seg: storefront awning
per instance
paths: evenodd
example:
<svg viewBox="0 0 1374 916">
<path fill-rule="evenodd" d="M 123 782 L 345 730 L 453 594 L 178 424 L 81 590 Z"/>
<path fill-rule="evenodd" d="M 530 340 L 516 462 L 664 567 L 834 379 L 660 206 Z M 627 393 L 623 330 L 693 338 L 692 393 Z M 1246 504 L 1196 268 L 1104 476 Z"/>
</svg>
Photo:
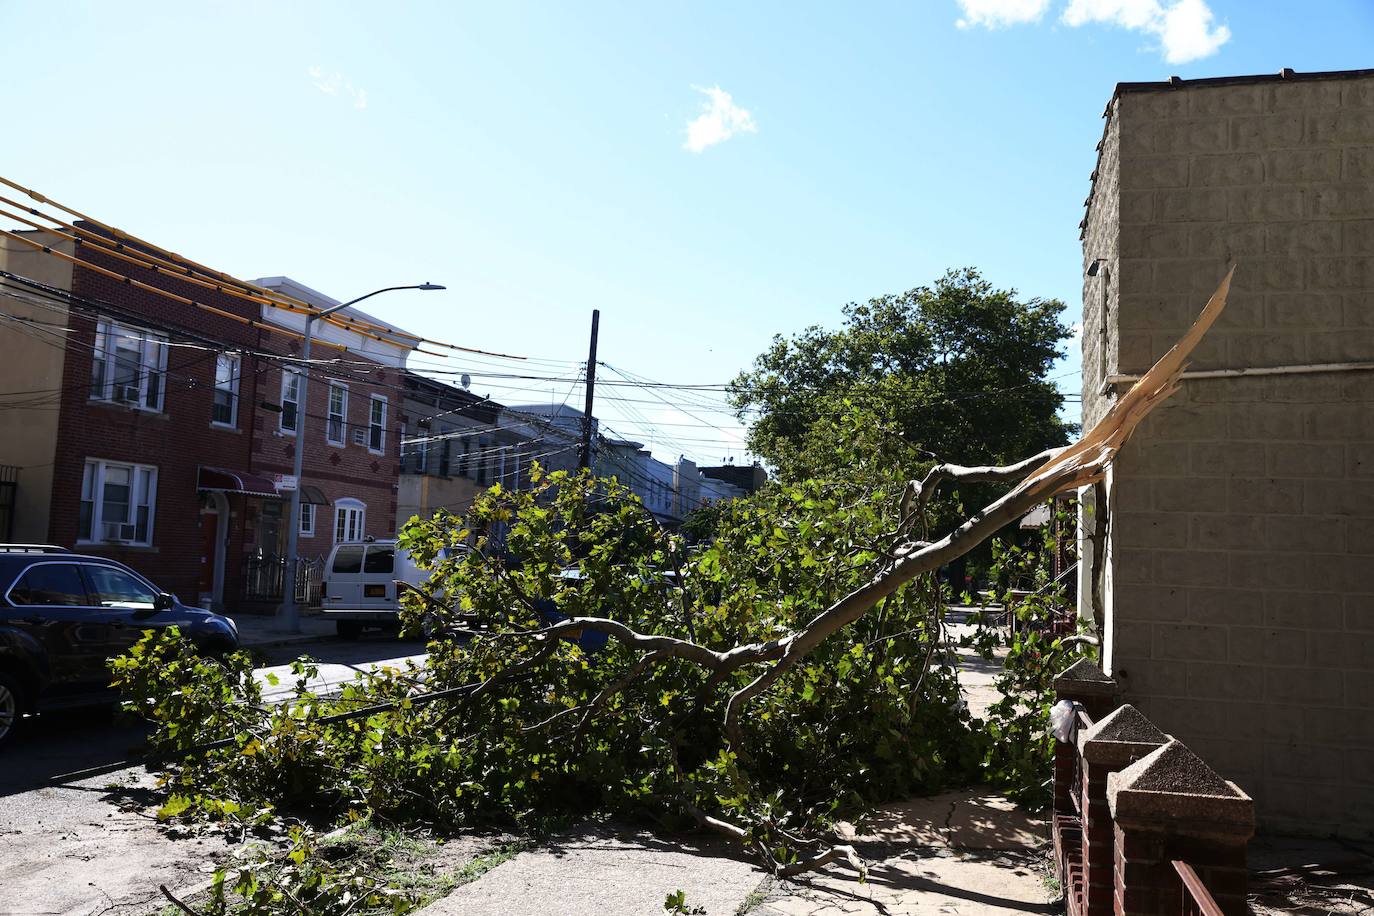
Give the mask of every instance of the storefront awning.
<svg viewBox="0 0 1374 916">
<path fill-rule="evenodd" d="M 270 497 L 275 497 L 279 495 L 273 481 L 265 476 L 213 467 L 201 466 L 198 473 L 198 489 L 202 491 L 216 491 Z"/>
<path fill-rule="evenodd" d="M 323 493 L 319 488 L 309 485 L 303 485 L 301 488 L 301 501 L 303 504 L 324 505 L 328 505 L 328 502 Z"/>
</svg>

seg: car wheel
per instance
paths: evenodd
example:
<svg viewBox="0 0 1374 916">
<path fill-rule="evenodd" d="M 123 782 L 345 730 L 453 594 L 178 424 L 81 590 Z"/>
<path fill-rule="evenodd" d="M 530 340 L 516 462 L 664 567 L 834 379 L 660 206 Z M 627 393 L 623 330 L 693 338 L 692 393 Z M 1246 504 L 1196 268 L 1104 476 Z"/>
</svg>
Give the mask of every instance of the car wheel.
<svg viewBox="0 0 1374 916">
<path fill-rule="evenodd" d="M 19 681 L 8 672 L 0 671 L 0 748 L 10 742 L 20 726 L 25 707 L 24 694 Z"/>
<path fill-rule="evenodd" d="M 345 621 L 341 620 L 336 623 L 337 634 L 341 638 L 347 640 L 356 640 L 360 637 L 363 628 L 361 624 L 355 621 Z"/>
</svg>

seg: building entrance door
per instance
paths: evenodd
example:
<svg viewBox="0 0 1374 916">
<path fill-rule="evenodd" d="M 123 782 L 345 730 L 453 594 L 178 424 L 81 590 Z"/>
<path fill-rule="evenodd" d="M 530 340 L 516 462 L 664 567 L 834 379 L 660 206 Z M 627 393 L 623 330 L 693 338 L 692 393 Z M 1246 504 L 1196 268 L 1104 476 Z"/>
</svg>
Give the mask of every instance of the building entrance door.
<svg viewBox="0 0 1374 916">
<path fill-rule="evenodd" d="M 215 574 L 218 562 L 218 540 L 220 516 L 218 511 L 203 511 L 201 515 L 202 553 L 200 564 L 200 573 L 199 592 L 203 595 L 213 595 L 215 588 Z"/>
</svg>

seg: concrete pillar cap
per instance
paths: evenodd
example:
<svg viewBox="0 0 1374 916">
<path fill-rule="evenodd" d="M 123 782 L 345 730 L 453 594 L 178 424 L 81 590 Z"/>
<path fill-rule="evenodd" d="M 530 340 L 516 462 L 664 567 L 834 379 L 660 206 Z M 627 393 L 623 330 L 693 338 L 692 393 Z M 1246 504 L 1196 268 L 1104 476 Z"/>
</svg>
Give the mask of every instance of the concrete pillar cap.
<svg viewBox="0 0 1374 916">
<path fill-rule="evenodd" d="M 1141 759 L 1168 742 L 1169 738 L 1132 705 L 1125 703 L 1078 736 L 1078 748 L 1089 763 L 1124 766 Z"/>
<path fill-rule="evenodd" d="M 1252 799 L 1231 782 L 1224 779 L 1181 742 L 1171 738 L 1168 742 L 1125 769 L 1108 776 L 1107 798 L 1114 821 L 1132 823 L 1137 827 L 1198 836 L 1224 836 L 1244 840 L 1253 833 L 1255 823 Z"/>
<path fill-rule="evenodd" d="M 1072 698 L 1076 696 L 1113 696 L 1117 690 L 1117 684 L 1089 659 L 1083 657 L 1055 676 L 1053 683 L 1056 693 Z"/>
</svg>

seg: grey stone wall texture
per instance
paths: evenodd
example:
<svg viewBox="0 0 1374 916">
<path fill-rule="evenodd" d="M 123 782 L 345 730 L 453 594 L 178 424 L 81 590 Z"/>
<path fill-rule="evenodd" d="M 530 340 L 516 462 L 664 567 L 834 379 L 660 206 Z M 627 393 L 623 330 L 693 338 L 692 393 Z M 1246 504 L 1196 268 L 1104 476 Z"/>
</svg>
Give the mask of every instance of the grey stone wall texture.
<svg viewBox="0 0 1374 916">
<path fill-rule="evenodd" d="M 1367 835 L 1374 831 L 1374 370 L 1185 380 L 1180 391 L 1139 429 L 1112 471 L 1106 564 L 1107 666 L 1130 702 L 1253 796 L 1265 828 Z M 1104 385 L 1103 374 L 1141 372 L 1177 340 L 1232 263 L 1238 268 L 1227 310 L 1194 356 L 1193 371 L 1374 361 L 1374 73 L 1120 88 L 1112 104 L 1084 230 L 1085 267 L 1102 257 L 1102 269 L 1084 284 L 1084 421 L 1095 421 L 1125 385 Z"/>
</svg>

